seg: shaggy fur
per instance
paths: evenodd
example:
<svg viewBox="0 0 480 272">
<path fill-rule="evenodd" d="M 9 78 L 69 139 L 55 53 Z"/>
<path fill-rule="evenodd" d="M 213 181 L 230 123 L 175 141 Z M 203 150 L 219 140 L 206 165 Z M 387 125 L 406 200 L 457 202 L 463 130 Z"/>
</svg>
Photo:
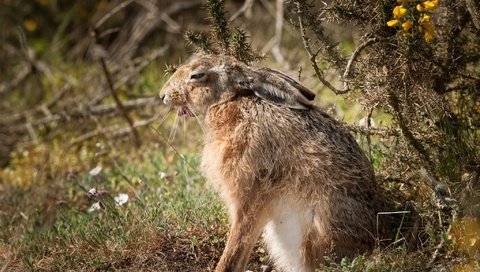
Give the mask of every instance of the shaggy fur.
<svg viewBox="0 0 480 272">
<path fill-rule="evenodd" d="M 383 204 L 378 186 L 375 181 L 372 166 L 348 131 L 337 121 L 310 103 L 315 95 L 294 80 L 280 72 L 264 68 L 251 67 L 226 56 L 202 56 L 179 68 L 166 84 L 160 95 L 166 104 L 188 109 L 191 114 L 205 115 L 207 130 L 202 160 L 202 169 L 210 185 L 218 192 L 228 208 L 231 226 L 224 252 L 215 271 L 244 271 L 254 244 L 262 233 L 276 266 L 282 271 L 313 271 L 327 256 L 335 258 L 348 257 L 371 250 L 377 236 L 376 213 Z"/>
</svg>

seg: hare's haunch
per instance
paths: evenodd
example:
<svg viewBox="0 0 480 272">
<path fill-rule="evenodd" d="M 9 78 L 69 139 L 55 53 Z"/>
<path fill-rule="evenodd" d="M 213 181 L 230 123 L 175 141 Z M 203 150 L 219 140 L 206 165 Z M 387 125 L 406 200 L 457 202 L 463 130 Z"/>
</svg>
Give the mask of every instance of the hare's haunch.
<svg viewBox="0 0 480 272">
<path fill-rule="evenodd" d="M 165 85 L 160 94 L 165 103 L 179 108 L 179 115 L 205 115 L 207 130 L 201 168 L 209 183 L 220 195 L 228 208 L 231 226 L 224 252 L 215 271 L 244 271 L 254 244 L 262 233 L 277 268 L 282 271 L 311 271 L 324 260 L 326 256 L 335 258 L 350 257 L 370 250 L 374 245 L 379 227 L 376 221 L 376 213 L 382 205 L 382 198 L 370 163 L 348 131 L 338 122 L 311 103 L 316 95 L 287 75 L 271 69 L 250 67 L 228 56 L 202 56 L 179 68 Z"/>
</svg>

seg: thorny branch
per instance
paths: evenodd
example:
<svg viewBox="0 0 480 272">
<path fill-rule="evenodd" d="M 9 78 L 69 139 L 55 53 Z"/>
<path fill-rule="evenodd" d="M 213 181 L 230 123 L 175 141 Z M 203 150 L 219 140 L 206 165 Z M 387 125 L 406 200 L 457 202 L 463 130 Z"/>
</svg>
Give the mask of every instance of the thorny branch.
<svg viewBox="0 0 480 272">
<path fill-rule="evenodd" d="M 360 133 L 367 136 L 376 135 L 383 137 L 388 137 L 393 136 L 397 137 L 401 135 L 401 131 L 397 129 L 387 128 L 378 128 L 363 126 L 356 125 L 344 123 L 344 127 L 345 126 L 351 131 L 356 133 Z"/>
<path fill-rule="evenodd" d="M 353 63 L 357 58 L 360 52 L 370 45 L 374 43 L 376 43 L 380 41 L 380 39 L 375 37 L 376 38 L 371 38 L 367 40 L 358 46 L 354 51 L 350 57 L 346 67 L 343 76 L 343 81 L 344 79 L 346 85 L 347 81 L 347 80 L 350 74 L 351 67 Z"/>
<path fill-rule="evenodd" d="M 305 30 L 302 17 L 301 16 L 301 11 L 299 11 L 299 18 L 298 16 L 300 31 L 301 31 L 301 35 L 304 47 L 308 55 L 310 61 L 315 73 L 316 77 L 328 88 L 333 92 L 338 95 L 339 94 L 344 94 L 350 91 L 349 89 L 339 90 L 336 88 L 328 81 L 323 77 L 323 74 L 319 67 L 318 67 L 316 59 L 316 54 L 312 53 L 312 50 L 309 43 L 309 39 L 306 36 Z"/>
</svg>

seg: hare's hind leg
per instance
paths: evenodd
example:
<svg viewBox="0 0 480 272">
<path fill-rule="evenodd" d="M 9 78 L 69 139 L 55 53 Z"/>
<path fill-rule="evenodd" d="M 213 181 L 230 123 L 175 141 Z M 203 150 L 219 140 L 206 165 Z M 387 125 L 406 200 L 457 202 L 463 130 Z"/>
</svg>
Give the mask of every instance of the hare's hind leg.
<svg viewBox="0 0 480 272">
<path fill-rule="evenodd" d="M 269 249 L 269 252 L 274 261 L 275 265 L 283 272 L 313 272 L 315 267 L 309 261 L 309 255 L 312 252 L 306 252 L 305 245 L 308 238 L 308 231 L 311 220 L 311 213 L 294 200 L 287 198 L 283 198 L 271 203 L 277 206 L 271 209 L 270 221 L 266 224 L 263 238 Z"/>
<path fill-rule="evenodd" d="M 231 225 L 228 236 L 226 245 L 221 258 L 216 267 L 216 272 L 244 272 L 245 268 L 254 245 L 260 235 L 267 220 L 266 214 L 267 214 L 264 203 L 261 201 L 251 201 L 251 202 L 240 206 L 242 207 L 231 207 L 234 205 L 229 205 Z"/>
</svg>

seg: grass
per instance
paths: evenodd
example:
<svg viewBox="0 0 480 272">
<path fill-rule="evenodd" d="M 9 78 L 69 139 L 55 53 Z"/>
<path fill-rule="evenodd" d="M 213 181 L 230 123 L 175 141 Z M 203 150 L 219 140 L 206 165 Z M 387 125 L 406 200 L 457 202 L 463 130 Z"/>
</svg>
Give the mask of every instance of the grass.
<svg viewBox="0 0 480 272">
<path fill-rule="evenodd" d="M 173 144 L 185 147 L 180 149 L 181 155 L 168 146 L 152 143 L 137 151 L 114 152 L 108 158 L 96 157 L 95 149 L 80 151 L 84 157 L 78 160 L 72 159 L 77 155 L 54 146 L 46 147 L 38 146 L 34 150 L 17 155 L 11 166 L 0 173 L 3 179 L 16 176 L 20 180 L 31 180 L 12 186 L 5 186 L 0 200 L 3 204 L 0 215 L 0 262 L 9 271 L 212 271 L 223 249 L 228 226 L 224 208 L 217 196 L 208 189 L 199 170 L 199 156 L 197 152 L 183 152 L 192 149 L 179 142 Z M 353 260 L 344 260 L 340 263 L 328 262 L 319 271 L 425 271 L 433 249 L 429 246 L 411 253 L 400 247 L 377 249 L 372 255 L 360 256 Z M 475 271 L 480 264 L 472 259 L 465 259 L 460 253 L 447 250 L 453 252 L 441 266 L 452 271 Z M 254 271 L 261 271 L 260 266 L 269 262 L 262 245 L 258 243 L 248 268 Z M 118 206 L 114 198 L 121 193 L 129 195 L 127 203 Z M 70 167 L 76 169 L 68 171 L 62 168 L 65 161 L 70 161 Z M 91 210 L 96 202 L 101 209 Z M 35 170 L 24 171 L 30 167 Z M 39 175 L 43 179 L 35 180 Z"/>
<path fill-rule="evenodd" d="M 187 155 L 182 158 L 168 156 L 161 152 L 153 152 L 135 161 L 120 161 L 94 175 L 84 172 L 71 175 L 57 184 L 62 193 L 53 197 L 48 188 L 11 189 L 8 196 L 4 195 L 2 202 L 7 204 L 2 209 L 1 226 L 4 234 L 17 232 L 20 228 L 22 233 L 18 237 L 2 236 L 2 246 L 6 247 L 10 244 L 14 256 L 2 256 L 11 270 L 79 271 L 144 268 L 155 270 L 175 271 L 170 266 L 176 262 L 171 259 L 180 258 L 177 254 L 171 254 L 178 251 L 195 267 L 213 267 L 223 245 L 226 228 L 226 219 L 224 211 L 216 196 L 205 188 L 203 179 L 196 169 L 199 159 L 197 155 Z M 121 192 L 129 195 L 128 202 L 120 206 L 115 202 L 114 197 Z M 20 213 L 23 218 L 7 220 L 11 216 Z M 99 203 L 101 208 L 97 210 L 91 210 L 93 203 Z M 98 193 L 92 194 L 87 192 L 94 187 Z M 51 213 L 50 218 L 46 218 L 46 213 Z M 35 201 L 39 203 L 29 203 L 29 199 Z"/>
</svg>

